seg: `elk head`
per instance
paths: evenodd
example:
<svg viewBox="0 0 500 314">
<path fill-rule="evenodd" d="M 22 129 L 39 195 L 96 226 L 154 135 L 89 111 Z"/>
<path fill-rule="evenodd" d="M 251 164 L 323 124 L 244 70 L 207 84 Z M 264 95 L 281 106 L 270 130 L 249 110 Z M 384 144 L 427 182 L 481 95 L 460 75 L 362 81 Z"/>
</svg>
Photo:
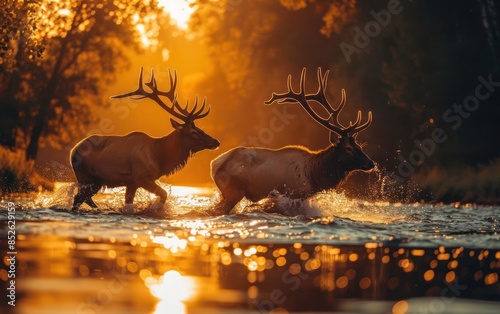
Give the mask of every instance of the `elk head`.
<svg viewBox="0 0 500 314">
<path fill-rule="evenodd" d="M 149 82 L 143 83 L 143 69 L 141 66 L 139 77 L 138 88 L 134 91 L 120 95 L 112 96 L 112 98 L 124 98 L 128 97 L 134 100 L 138 100 L 148 98 L 156 102 L 162 108 L 174 117 L 182 121 L 183 123 L 178 122 L 172 118 L 170 119 L 172 126 L 180 134 L 182 148 L 186 149 L 191 153 L 195 153 L 204 149 L 217 149 L 221 143 L 207 134 L 195 125 L 195 120 L 202 118 L 208 115 L 210 111 L 210 105 L 206 110 L 206 98 L 204 98 L 201 106 L 198 110 L 198 96 L 196 95 L 194 105 L 192 109 L 188 110 L 189 105 L 187 100 L 184 108 L 177 101 L 177 95 L 176 91 L 177 81 L 177 75 L 175 69 L 173 77 L 170 68 L 168 71 L 170 83 L 170 87 L 168 91 L 159 91 L 157 85 L 154 70 L 151 70 L 151 78 Z M 160 96 L 164 97 L 169 100 L 172 105 L 170 106 L 165 103 Z M 148 92 L 144 87 L 145 85 L 149 90 Z"/>
<path fill-rule="evenodd" d="M 294 92 L 291 81 L 291 75 L 288 76 L 288 92 L 280 94 L 273 93 L 271 99 L 264 103 L 269 105 L 276 101 L 279 103 L 297 103 L 318 123 L 330 131 L 330 142 L 335 146 L 334 150 L 337 154 L 339 163 L 345 171 L 349 171 L 358 169 L 365 170 L 369 170 L 375 167 L 374 162 L 363 152 L 362 147 L 356 140 L 357 134 L 368 127 L 372 121 L 372 115 L 371 110 L 368 114 L 368 118 L 366 122 L 361 124 L 362 113 L 358 110 L 357 119 L 353 124 L 351 121 L 347 127 L 341 124 L 339 120 L 339 114 L 344 107 L 346 102 L 345 90 L 342 88 L 342 98 L 340 103 L 335 110 L 327 100 L 325 95 L 329 71 L 327 70 L 324 75 L 319 67 L 317 73 L 319 85 L 318 90 L 315 94 L 305 94 L 305 82 L 306 70 L 304 67 L 301 74 L 299 92 Z M 309 101 L 314 101 L 320 104 L 328 113 L 328 117 L 324 118 L 317 114 L 312 108 Z"/>
</svg>

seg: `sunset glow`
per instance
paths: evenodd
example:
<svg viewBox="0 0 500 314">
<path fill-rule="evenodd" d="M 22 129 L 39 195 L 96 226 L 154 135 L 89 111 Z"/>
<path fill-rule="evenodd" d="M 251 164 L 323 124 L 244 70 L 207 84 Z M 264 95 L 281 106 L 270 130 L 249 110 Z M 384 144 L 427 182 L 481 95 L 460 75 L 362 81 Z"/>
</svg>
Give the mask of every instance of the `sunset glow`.
<svg viewBox="0 0 500 314">
<path fill-rule="evenodd" d="M 463 1 L 456 5 L 451 1 L 267 0 L 11 0 L 2 2 L 0 34 L 0 208 L 2 313 L 154 314 L 359 313 L 411 314 L 417 312 L 500 314 L 500 146 L 494 136 L 500 132 L 500 0 Z"/>
<path fill-rule="evenodd" d="M 179 29 L 184 30 L 188 30 L 188 23 L 191 16 L 195 9 L 194 5 L 192 0 L 159 0 L 159 6 L 163 8 L 165 12 L 169 14 L 173 22 Z"/>
</svg>

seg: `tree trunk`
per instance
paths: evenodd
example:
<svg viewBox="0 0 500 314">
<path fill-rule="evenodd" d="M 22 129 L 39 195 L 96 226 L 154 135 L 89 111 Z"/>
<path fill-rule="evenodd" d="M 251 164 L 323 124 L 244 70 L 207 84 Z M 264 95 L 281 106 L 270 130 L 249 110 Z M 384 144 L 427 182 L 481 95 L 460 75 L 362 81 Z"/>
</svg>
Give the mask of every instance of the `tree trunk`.
<svg viewBox="0 0 500 314">
<path fill-rule="evenodd" d="M 37 114 L 30 138 L 27 150 L 26 151 L 26 160 L 34 160 L 37 155 L 39 147 L 39 142 L 47 122 L 48 116 L 50 112 L 52 99 L 56 97 L 55 92 L 60 81 L 63 70 L 63 61 L 67 52 L 67 47 L 69 43 L 71 30 L 75 29 L 76 25 L 75 23 L 81 11 L 82 7 L 86 1 L 82 1 L 75 10 L 75 15 L 71 26 L 66 37 L 63 38 L 55 64 L 48 82 L 46 88 L 42 89 L 38 102 L 40 108 Z"/>
<path fill-rule="evenodd" d="M 36 118 L 34 128 L 33 126 L 32 132 L 30 138 L 29 144 L 26 151 L 26 160 L 34 160 L 37 155 L 39 147 L 39 141 L 45 126 L 45 118 L 47 115 L 48 109 L 50 102 L 45 104 L 41 103 L 40 106 L 40 110 Z"/>
<path fill-rule="evenodd" d="M 19 102 L 15 96 L 22 81 L 20 73 L 23 71 L 23 59 L 25 55 L 26 42 L 28 41 L 27 34 L 21 33 L 18 39 L 18 46 L 14 61 L 15 60 L 16 69 L 8 77 L 8 82 L 5 89 L 1 88 L 1 93 L 0 97 L 1 101 L 4 105 L 0 119 L 0 145 L 13 149 L 16 147 L 16 143 L 18 130 L 21 126 L 19 116 Z M 19 19 L 23 21 L 23 23 L 28 24 L 27 15 L 27 3 L 25 2 L 21 10 L 16 14 L 19 14 Z"/>
</svg>

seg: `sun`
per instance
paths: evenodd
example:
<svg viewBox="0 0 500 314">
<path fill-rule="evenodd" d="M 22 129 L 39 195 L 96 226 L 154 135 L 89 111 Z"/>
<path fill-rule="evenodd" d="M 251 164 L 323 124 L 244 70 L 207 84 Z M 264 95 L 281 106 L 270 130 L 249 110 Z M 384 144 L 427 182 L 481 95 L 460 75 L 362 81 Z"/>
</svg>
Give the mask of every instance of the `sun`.
<svg viewBox="0 0 500 314">
<path fill-rule="evenodd" d="M 171 24 L 176 26 L 181 32 L 187 34 L 189 27 L 188 23 L 191 16 L 196 9 L 196 0 L 158 0 L 158 7 L 170 16 L 170 20 Z M 136 24 L 136 29 L 139 35 L 141 44 L 145 48 L 149 48 L 154 51 L 156 48 L 158 43 L 158 39 L 154 39 L 158 32 L 159 31 L 157 23 L 151 23 L 159 17 L 156 14 L 146 17 L 146 22 L 152 29 L 150 30 L 146 29 L 146 24 L 139 22 L 140 18 L 139 14 L 134 14 L 134 21 Z M 168 55 L 163 57 L 168 60 Z"/>
<path fill-rule="evenodd" d="M 169 14 L 173 22 L 179 29 L 184 30 L 188 30 L 188 23 L 191 16 L 194 11 L 195 11 L 194 0 L 159 0 L 159 5 L 165 12 Z"/>
</svg>

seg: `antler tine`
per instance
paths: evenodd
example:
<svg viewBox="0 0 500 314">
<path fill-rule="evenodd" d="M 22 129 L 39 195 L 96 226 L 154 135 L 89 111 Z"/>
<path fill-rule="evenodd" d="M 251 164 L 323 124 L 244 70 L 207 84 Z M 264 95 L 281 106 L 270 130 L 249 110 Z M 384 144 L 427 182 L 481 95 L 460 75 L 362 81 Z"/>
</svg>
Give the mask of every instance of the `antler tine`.
<svg viewBox="0 0 500 314">
<path fill-rule="evenodd" d="M 203 102 L 200 109 L 196 111 L 196 109 L 198 105 L 199 96 L 197 95 L 195 95 L 195 105 L 192 111 L 191 109 L 191 111 L 193 114 L 195 116 L 199 114 L 204 110 L 206 103 L 206 97 L 203 98 Z"/>
<path fill-rule="evenodd" d="M 195 102 L 193 108 L 189 111 L 188 112 L 189 103 L 189 99 L 186 100 L 186 104 L 184 108 L 182 107 L 177 103 L 175 105 L 176 109 L 186 116 L 186 121 L 190 120 L 192 121 L 205 117 L 209 114 L 210 110 L 210 105 L 205 113 L 203 113 L 206 107 L 206 102 L 207 98 L 205 96 L 202 103 L 200 109 L 198 109 L 199 103 L 199 97 L 197 94 L 195 97 Z"/>
<path fill-rule="evenodd" d="M 204 113 L 202 112 L 205 110 L 206 106 L 206 102 L 207 98 L 205 97 L 204 96 L 203 101 L 201 107 L 198 111 L 195 111 L 196 107 L 198 103 L 198 95 L 196 95 L 196 101 L 195 99 L 196 104 L 195 105 L 195 109 L 192 110 L 192 120 L 194 120 L 202 118 L 206 116 L 207 116 L 210 111 L 210 106 L 208 106 L 208 110 Z"/>
<path fill-rule="evenodd" d="M 362 115 L 360 110 L 358 110 L 357 117 L 356 121 L 353 124 L 351 120 L 349 123 L 349 127 L 348 125 L 347 130 L 349 130 L 353 129 L 358 126 L 361 121 L 361 119 Z"/>
<path fill-rule="evenodd" d="M 201 108 L 198 107 L 198 97 L 196 95 L 195 104 L 192 110 L 188 111 L 189 103 L 188 99 L 184 108 L 178 103 L 176 90 L 177 84 L 177 74 L 175 70 L 173 72 L 173 76 L 170 69 L 168 69 L 170 88 L 166 91 L 159 91 L 155 75 L 154 69 L 151 69 L 151 76 L 149 81 L 143 84 L 143 66 L 140 70 L 138 82 L 138 86 L 136 90 L 128 93 L 112 96 L 112 98 L 124 98 L 129 97 L 134 100 L 138 100 L 148 98 L 154 101 L 167 112 L 186 123 L 193 120 L 205 117 L 210 111 L 210 106 L 207 111 L 208 112 L 203 113 L 206 107 L 206 98 L 204 98 Z M 164 96 L 171 102 L 171 106 L 168 106 L 159 96 Z M 145 91 L 144 86 L 146 86 L 150 91 Z M 177 108 L 179 112 L 175 112 Z"/>
<path fill-rule="evenodd" d="M 175 91 L 176 90 L 177 82 L 177 74 L 175 69 L 174 71 L 174 75 L 173 79 L 172 76 L 170 68 L 168 69 L 169 77 L 169 83 L 170 81 L 171 90 Z"/>
<path fill-rule="evenodd" d="M 277 103 L 290 102 L 295 102 L 299 103 L 308 114 L 317 122 L 329 130 L 338 134 L 341 136 L 345 136 L 346 135 L 342 128 L 330 124 L 329 121 L 332 118 L 333 114 L 327 109 L 329 112 L 329 116 L 325 119 L 319 116 L 309 105 L 308 100 L 312 100 L 313 96 L 322 101 L 320 94 L 315 95 L 305 95 L 305 86 L 306 68 L 303 67 L 300 80 L 300 88 L 299 93 L 294 92 L 291 81 L 291 75 L 288 76 L 288 92 L 279 94 L 273 92 L 271 99 L 265 102 L 265 104 L 270 104 L 277 100 Z M 321 80 L 319 84 L 322 84 Z M 323 105 L 321 101 L 319 102 Z"/>
<path fill-rule="evenodd" d="M 197 109 L 198 105 L 198 101 L 199 97 L 198 95 L 195 95 L 195 100 L 193 108 L 190 112 L 190 115 L 194 115 L 193 114 Z"/>
<path fill-rule="evenodd" d="M 336 111 L 329 103 L 326 98 L 325 94 L 328 76 L 329 74 L 329 70 L 326 71 L 324 76 L 322 73 L 321 68 L 318 68 L 317 74 L 318 78 L 318 84 L 319 82 L 318 91 L 314 94 L 310 94 L 306 95 L 306 99 L 309 100 L 314 100 L 321 104 L 329 113 L 333 113 Z"/>
<path fill-rule="evenodd" d="M 162 92 L 158 90 L 155 76 L 153 68 L 151 74 L 151 78 L 149 82 L 143 84 L 143 67 L 141 67 L 140 70 L 138 82 L 138 88 L 134 91 L 128 93 L 112 96 L 112 98 L 124 98 L 129 97 L 134 100 L 138 100 L 148 98 L 156 102 L 162 108 L 173 116 L 183 121 L 186 121 L 186 116 L 179 113 L 175 111 L 175 106 L 177 102 L 177 97 L 175 92 L 176 80 L 176 76 L 173 82 L 172 78 L 170 74 L 171 81 L 171 89 L 167 92 Z M 158 96 L 166 96 L 171 102 L 173 106 L 169 106 L 163 102 L 163 100 Z M 147 86 L 152 92 L 149 92 L 144 89 L 144 86 Z"/>
<path fill-rule="evenodd" d="M 302 96 L 305 101 L 307 100 L 307 97 L 305 93 L 305 84 L 306 72 L 306 68 L 303 68 L 301 72 L 301 74 L 299 86 L 299 92 L 298 96 Z M 292 90 L 291 81 L 291 76 L 289 76 L 289 89 Z"/>
<path fill-rule="evenodd" d="M 140 70 L 139 78 L 138 83 L 138 88 L 134 91 L 128 93 L 111 96 L 111 98 L 116 99 L 138 96 L 138 97 L 131 98 L 134 100 L 138 100 L 143 99 L 148 97 L 146 92 L 143 87 L 143 83 L 142 79 L 143 73 L 143 67 L 141 67 Z"/>
<path fill-rule="evenodd" d="M 350 130 L 347 132 L 352 132 L 352 135 L 356 134 L 367 128 L 372 122 L 372 113 L 370 110 L 368 113 L 368 121 L 361 125 L 357 125 L 352 129 L 354 130 Z M 361 121 L 361 118 L 360 119 Z"/>
<path fill-rule="evenodd" d="M 187 116 L 191 113 L 187 110 L 189 106 L 189 99 L 186 100 L 186 105 L 183 107 L 177 102 L 174 104 L 176 109 L 184 115 Z"/>
<path fill-rule="evenodd" d="M 183 108 L 177 101 L 173 101 L 173 107 L 178 110 L 181 114 L 185 116 L 186 121 L 189 119 L 193 120 L 197 119 L 202 118 L 208 115 L 210 108 L 205 114 L 201 114 L 204 110 L 206 106 L 206 97 L 205 97 L 201 108 L 197 112 L 198 104 L 198 95 L 196 95 L 195 102 L 193 109 L 189 111 L 189 99 L 186 100 L 186 104 Z M 168 96 L 175 92 L 177 84 L 177 75 L 175 69 L 173 77 L 169 68 L 170 90 L 167 92 L 159 92 L 158 95 Z"/>
<path fill-rule="evenodd" d="M 344 107 L 346 103 L 346 94 L 344 89 L 342 89 L 341 94 L 341 101 L 339 105 L 336 110 L 337 113 L 335 119 L 335 123 L 340 126 L 340 127 L 345 129 L 345 127 L 339 120 L 339 115 L 341 111 Z"/>
<path fill-rule="evenodd" d="M 199 115 L 200 114 L 204 111 L 206 106 L 207 106 L 207 97 L 203 97 L 203 103 L 201 105 L 200 111 L 199 109 L 195 114 L 195 115 Z"/>
<path fill-rule="evenodd" d="M 176 98 L 177 77 L 177 73 L 174 69 L 174 75 L 172 78 L 172 74 L 170 69 L 168 69 L 170 88 L 168 91 L 159 91 L 157 90 L 158 95 L 167 97 L 167 98 L 171 100 L 175 98 Z M 154 79 L 154 86 L 156 86 L 156 79 Z M 177 108 L 179 106 L 175 104 Z M 153 75 L 154 77 L 154 73 L 152 70 Z"/>
<path fill-rule="evenodd" d="M 276 103 L 281 103 L 289 101 L 297 101 L 296 98 L 299 94 L 296 94 L 293 90 L 293 89 L 291 81 L 291 74 L 289 74 L 288 77 L 287 82 L 288 92 L 279 94 L 274 92 L 273 92 L 270 100 L 263 102 L 267 105 L 269 105 L 276 101 L 278 102 Z"/>
<path fill-rule="evenodd" d="M 152 67 L 151 72 L 151 77 L 149 82 L 143 84 L 145 85 L 149 88 L 154 92 L 158 92 L 156 81 L 154 69 Z"/>
<path fill-rule="evenodd" d="M 328 69 L 323 76 L 320 66 L 317 72 L 319 86 L 318 91 L 314 94 L 305 95 L 307 100 L 313 100 L 321 104 L 324 109 L 331 115 L 330 122 L 331 125 L 337 126 L 341 129 L 345 129 L 345 126 L 339 121 L 339 117 L 340 113 L 344 107 L 346 98 L 344 89 L 342 89 L 342 98 L 339 105 L 335 110 L 332 106 L 328 101 L 326 97 L 326 89 L 329 75 L 330 71 Z"/>
<path fill-rule="evenodd" d="M 327 83 L 329 73 L 328 69 L 323 76 L 321 68 L 318 68 L 317 74 L 319 86 L 317 92 L 313 94 L 305 94 L 305 86 L 306 70 L 304 67 L 301 72 L 299 93 L 294 92 L 291 80 L 291 75 L 288 75 L 287 86 L 289 90 L 285 93 L 280 94 L 273 92 L 271 99 L 264 103 L 268 105 L 274 102 L 280 103 L 289 102 L 298 102 L 308 114 L 317 122 L 326 128 L 342 137 L 348 137 L 350 133 L 353 135 L 365 129 L 371 124 L 372 118 L 371 112 L 369 112 L 368 119 L 364 124 L 360 125 L 362 117 L 361 111 L 358 111 L 357 119 L 354 123 L 350 122 L 348 127 L 346 127 L 339 122 L 339 115 L 346 103 L 346 96 L 344 88 L 341 94 L 342 95 L 340 103 L 336 109 L 333 108 L 327 100 L 325 95 L 326 91 Z M 308 102 L 312 100 L 318 102 L 328 113 L 329 115 L 327 119 L 321 117 L 313 110 Z"/>
</svg>

